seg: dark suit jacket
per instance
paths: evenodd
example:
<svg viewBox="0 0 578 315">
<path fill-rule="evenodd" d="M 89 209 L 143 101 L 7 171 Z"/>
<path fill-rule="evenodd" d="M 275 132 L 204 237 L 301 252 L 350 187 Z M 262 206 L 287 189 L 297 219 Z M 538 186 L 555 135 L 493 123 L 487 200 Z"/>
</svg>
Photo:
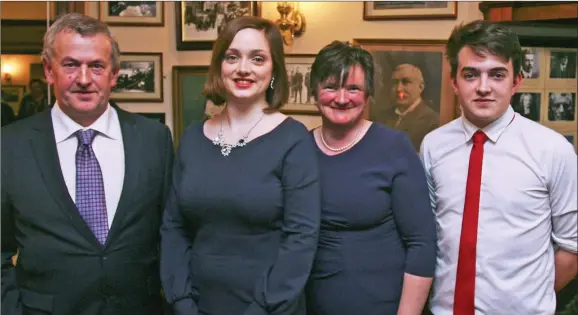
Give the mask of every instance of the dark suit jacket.
<svg viewBox="0 0 578 315">
<path fill-rule="evenodd" d="M 60 167 L 50 112 L 46 111 L 10 125 L 2 129 L 1 194 L 2 256 L 2 314 L 106 315 L 159 314 L 161 306 L 158 255 L 160 222 L 172 170 L 173 148 L 171 136 L 167 127 L 157 122 L 116 108 L 120 122 L 124 144 L 125 174 L 121 197 L 105 245 L 99 243 L 80 215 L 68 192 Z M 17 265 L 13 267 L 9 259 L 18 251 Z"/>
<path fill-rule="evenodd" d="M 396 128 L 396 123 L 399 116 L 394 112 L 395 108 L 393 108 L 387 116 L 386 125 L 392 128 L 406 132 L 410 139 L 415 149 L 419 152 L 421 143 L 426 134 L 427 134 L 440 126 L 440 119 L 439 114 L 430 108 L 426 102 L 423 101 L 418 104 L 414 110 L 409 113 L 408 112 Z"/>
</svg>

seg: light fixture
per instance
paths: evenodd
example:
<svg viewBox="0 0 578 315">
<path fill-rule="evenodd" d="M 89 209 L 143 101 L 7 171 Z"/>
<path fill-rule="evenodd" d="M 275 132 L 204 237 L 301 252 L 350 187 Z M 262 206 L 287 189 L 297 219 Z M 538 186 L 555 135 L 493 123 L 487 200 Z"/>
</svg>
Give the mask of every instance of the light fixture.
<svg viewBox="0 0 578 315">
<path fill-rule="evenodd" d="M 3 80 L 5 84 L 11 84 L 12 80 L 12 65 L 7 63 L 5 63 L 2 67 L 3 77 L 2 75 L 2 80 Z"/>
<path fill-rule="evenodd" d="M 293 40 L 295 36 L 301 36 L 305 32 L 306 24 L 304 15 L 299 11 L 298 6 L 296 9 L 293 3 L 287 2 L 278 2 L 277 6 L 277 10 L 281 16 L 276 22 L 282 34 L 284 43 L 289 46 L 293 44 Z"/>
</svg>

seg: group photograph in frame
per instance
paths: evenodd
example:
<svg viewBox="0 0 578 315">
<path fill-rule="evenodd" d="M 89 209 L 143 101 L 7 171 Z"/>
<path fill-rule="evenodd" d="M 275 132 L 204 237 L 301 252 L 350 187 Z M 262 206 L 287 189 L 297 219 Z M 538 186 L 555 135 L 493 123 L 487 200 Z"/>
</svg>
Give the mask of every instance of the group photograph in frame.
<svg viewBox="0 0 578 315">
<path fill-rule="evenodd" d="M 396 19 L 400 20 L 419 19 L 457 19 L 457 1 L 364 1 L 363 18 L 365 20 L 389 20 Z"/>
<path fill-rule="evenodd" d="M 120 57 L 120 67 L 116 85 L 112 90 L 111 95 L 111 99 L 117 102 L 163 102 L 162 53 L 139 53 L 131 52 L 129 53 L 122 53 Z"/>
<path fill-rule="evenodd" d="M 211 50 L 215 41 L 227 22 L 237 17 L 250 15 L 255 16 L 260 16 L 260 4 L 256 1 L 175 1 L 175 7 L 176 11 L 175 13 L 177 44 L 177 50 Z"/>
<path fill-rule="evenodd" d="M 445 57 L 445 41 L 435 40 L 403 40 L 355 39 L 354 42 L 370 52 L 374 58 L 375 70 L 374 79 L 375 93 L 367 114 L 368 119 L 407 133 L 417 151 L 425 134 L 454 119 L 459 111 L 456 110 L 456 98 L 450 85 L 450 66 Z"/>
<path fill-rule="evenodd" d="M 164 1 L 104 1 L 99 2 L 100 18 L 102 21 L 112 26 L 164 26 Z"/>
<path fill-rule="evenodd" d="M 314 54 L 285 54 L 285 61 L 289 85 L 289 98 L 288 103 L 281 108 L 281 111 L 288 114 L 318 114 L 319 112 L 313 96 L 313 92 L 309 85 L 310 80 L 311 68 L 316 55 Z"/>
</svg>

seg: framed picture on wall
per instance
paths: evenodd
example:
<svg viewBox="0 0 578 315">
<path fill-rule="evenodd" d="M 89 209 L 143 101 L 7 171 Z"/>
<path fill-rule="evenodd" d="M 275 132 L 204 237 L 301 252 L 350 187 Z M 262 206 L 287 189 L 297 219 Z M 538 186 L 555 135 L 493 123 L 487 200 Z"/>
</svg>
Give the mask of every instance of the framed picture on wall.
<svg viewBox="0 0 578 315">
<path fill-rule="evenodd" d="M 260 16 L 260 3 L 256 1 L 175 1 L 175 7 L 176 11 L 175 13 L 177 44 L 177 50 L 211 50 L 215 41 L 227 22 L 237 17 L 249 15 Z"/>
<path fill-rule="evenodd" d="M 138 53 L 133 52 L 129 53 L 121 53 L 120 68 L 116 86 L 112 89 L 111 98 L 117 102 L 163 102 L 162 53 Z"/>
<path fill-rule="evenodd" d="M 164 1 L 103 1 L 99 3 L 100 19 L 109 25 L 114 26 L 164 26 Z"/>
<path fill-rule="evenodd" d="M 281 111 L 288 114 L 314 114 L 319 113 L 313 97 L 313 93 L 310 88 L 309 84 L 311 69 L 315 56 L 315 54 L 286 54 L 285 56 L 287 75 L 288 73 L 289 89 L 290 93 L 288 103 L 281 108 Z"/>
<path fill-rule="evenodd" d="M 202 94 L 206 80 L 207 81 L 209 66 L 174 66 L 172 72 L 172 78 L 173 86 L 172 90 L 173 100 L 173 138 L 177 147 L 182 133 L 190 124 L 203 121 L 211 115 L 211 107 L 215 107 Z M 218 107 L 215 109 L 220 109 L 223 107 Z"/>
<path fill-rule="evenodd" d="M 9 85 L 3 84 L 1 87 L 1 95 L 2 101 L 10 105 L 15 115 L 19 112 L 20 104 L 23 98 L 26 91 L 26 85 Z"/>
<path fill-rule="evenodd" d="M 450 85 L 450 66 L 445 57 L 445 41 L 435 40 L 404 40 L 354 39 L 354 42 L 370 52 L 374 58 L 375 70 L 374 84 L 375 88 L 375 94 L 373 100 L 369 105 L 367 115 L 368 119 L 378 122 L 407 133 L 417 151 L 424 136 L 434 129 L 454 119 L 459 111 L 456 108 L 456 98 Z"/>
<path fill-rule="evenodd" d="M 382 20 L 401 19 L 405 20 L 412 19 L 457 19 L 457 1 L 368 1 L 363 3 L 364 5 L 363 16 L 364 20 Z"/>
</svg>

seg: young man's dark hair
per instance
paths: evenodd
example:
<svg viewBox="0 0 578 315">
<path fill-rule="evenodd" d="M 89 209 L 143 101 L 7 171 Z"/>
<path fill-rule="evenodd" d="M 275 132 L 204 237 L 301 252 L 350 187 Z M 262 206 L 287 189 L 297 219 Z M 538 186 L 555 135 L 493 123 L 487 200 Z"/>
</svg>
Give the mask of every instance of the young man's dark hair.
<svg viewBox="0 0 578 315">
<path fill-rule="evenodd" d="M 511 29 L 504 25 L 482 20 L 477 20 L 466 24 L 455 27 L 446 45 L 446 55 L 451 66 L 451 77 L 455 78 L 457 73 L 458 63 L 458 55 L 462 48 L 466 46 L 470 47 L 477 55 L 482 56 L 488 53 L 503 58 L 507 61 L 512 60 L 513 69 L 515 74 L 520 73 L 523 55 L 519 40 L 516 34 Z"/>
</svg>

